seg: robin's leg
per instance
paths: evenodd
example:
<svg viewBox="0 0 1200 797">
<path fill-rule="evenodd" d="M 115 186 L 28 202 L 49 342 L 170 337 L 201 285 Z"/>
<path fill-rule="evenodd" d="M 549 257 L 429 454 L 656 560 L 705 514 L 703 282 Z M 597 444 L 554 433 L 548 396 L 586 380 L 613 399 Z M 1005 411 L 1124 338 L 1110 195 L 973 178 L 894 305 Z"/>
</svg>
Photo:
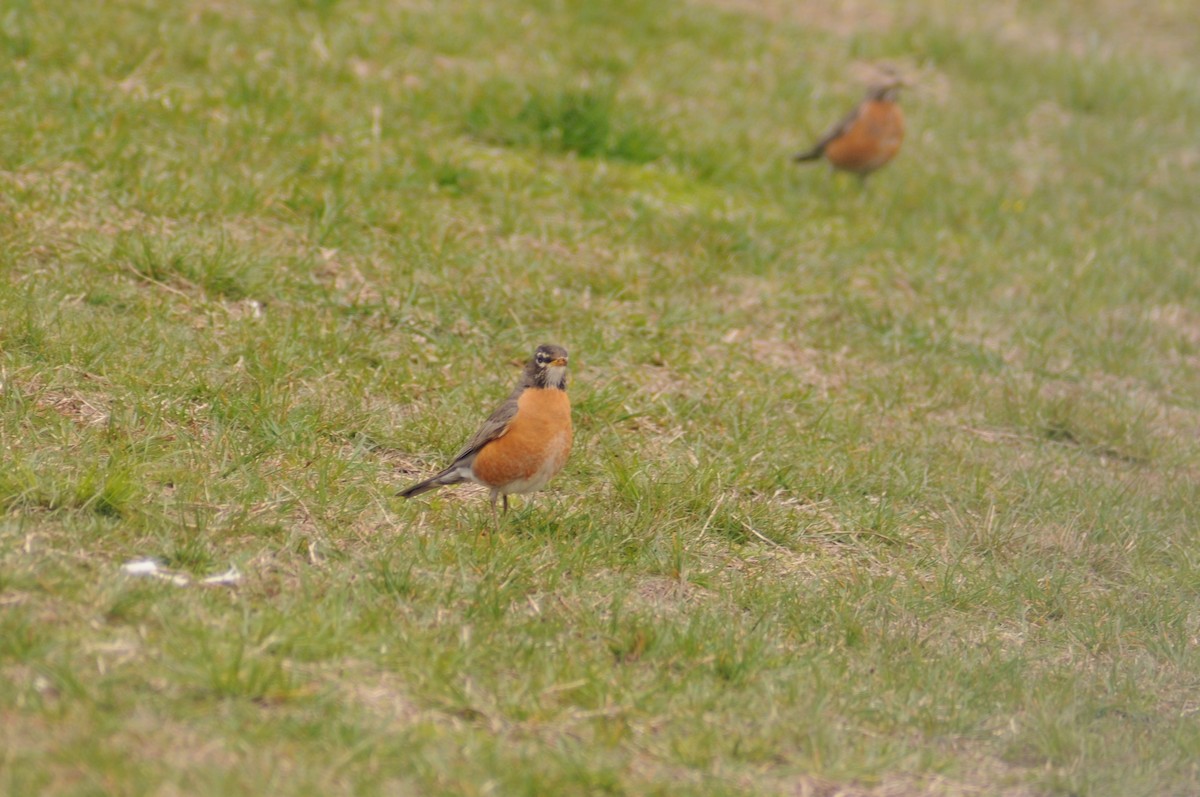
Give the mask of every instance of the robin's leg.
<svg viewBox="0 0 1200 797">
<path fill-rule="evenodd" d="M 496 503 L 499 492 L 496 490 L 492 490 L 490 494 L 490 506 L 493 523 L 493 525 L 498 531 L 499 525 L 499 519 L 496 512 Z"/>
<path fill-rule="evenodd" d="M 507 514 L 509 507 L 508 498 L 507 494 L 503 494 L 503 514 Z"/>
</svg>

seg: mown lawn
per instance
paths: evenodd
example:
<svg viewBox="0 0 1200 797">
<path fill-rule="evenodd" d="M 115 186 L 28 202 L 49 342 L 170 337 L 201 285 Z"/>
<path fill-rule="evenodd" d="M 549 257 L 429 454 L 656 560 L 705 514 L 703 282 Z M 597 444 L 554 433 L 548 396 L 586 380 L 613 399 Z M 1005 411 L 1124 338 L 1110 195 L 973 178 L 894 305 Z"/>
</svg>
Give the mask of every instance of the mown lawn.
<svg viewBox="0 0 1200 797">
<path fill-rule="evenodd" d="M 0 793 L 16 795 L 735 794 L 906 797 L 913 795 L 1196 795 L 1200 785 L 1200 7 L 1191 2 L 825 3 L 772 0 L 394 0 L 8 2 L 0 9 Z M 403 502 L 394 492 L 441 466 L 511 387 L 519 362 L 544 340 L 570 349 L 577 444 L 566 471 L 492 530 L 485 492 L 466 486 Z M 918 84 L 904 96 L 910 135 L 899 159 L 866 183 L 787 160 L 858 100 L 867 64 L 895 63 Z M 127 574 L 122 565 L 151 556 L 189 584 Z M 199 583 L 235 567 L 235 585 Z"/>
</svg>

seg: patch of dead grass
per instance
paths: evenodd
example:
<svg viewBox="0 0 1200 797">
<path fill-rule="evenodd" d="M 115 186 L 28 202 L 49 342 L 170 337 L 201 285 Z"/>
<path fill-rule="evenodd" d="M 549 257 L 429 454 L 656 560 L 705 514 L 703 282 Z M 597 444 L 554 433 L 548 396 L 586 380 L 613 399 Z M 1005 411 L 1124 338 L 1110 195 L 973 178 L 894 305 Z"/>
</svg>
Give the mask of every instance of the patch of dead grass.
<svg viewBox="0 0 1200 797">
<path fill-rule="evenodd" d="M 430 712 L 421 708 L 410 696 L 405 681 L 397 674 L 379 669 L 364 661 L 346 660 L 339 663 L 336 672 L 325 671 L 321 679 L 334 688 L 348 703 L 380 721 L 388 728 L 394 730 L 404 729 L 429 716 Z"/>
<path fill-rule="evenodd" d="M 679 372 L 664 364 L 658 365 L 647 364 L 630 372 L 638 385 L 638 392 L 644 393 L 649 400 L 656 401 L 665 396 L 680 396 L 689 394 L 693 389 L 691 382 Z"/>
<path fill-rule="evenodd" d="M 152 713 L 143 709 L 135 709 L 126 720 L 114 740 L 117 749 L 136 751 L 137 758 L 158 763 L 171 773 L 199 769 L 231 769 L 238 766 L 242 756 L 230 747 L 222 737 L 203 733 L 199 730 L 186 724 L 165 718 L 159 713 Z"/>
<path fill-rule="evenodd" d="M 890 29 L 897 24 L 898 15 L 896 9 L 883 3 L 854 0 L 838 3 L 826 3 L 804 0 L 694 0 L 697 2 L 737 13 L 750 14 L 775 22 L 788 22 L 800 24 L 842 36 L 847 36 L 866 31 L 878 31 Z"/>
<path fill-rule="evenodd" d="M 1192 347 L 1200 348 L 1200 314 L 1192 309 L 1179 303 L 1168 303 L 1149 308 L 1145 315 L 1147 321 L 1157 328 L 1185 342 Z"/>
<path fill-rule="evenodd" d="M 823 351 L 786 338 L 780 333 L 769 337 L 751 337 L 743 342 L 750 347 L 754 361 L 788 373 L 802 384 L 815 388 L 821 397 L 827 397 L 844 386 L 847 367 L 839 354 Z M 726 337 L 729 343 L 741 336 L 742 330 L 732 330 Z"/>
<path fill-rule="evenodd" d="M 1056 103 L 1045 101 L 1034 107 L 1026 117 L 1024 127 L 1026 134 L 1015 139 L 1009 147 L 1015 164 L 1015 183 L 1025 196 L 1032 196 L 1041 186 L 1059 184 L 1066 178 L 1060 149 L 1051 142 L 1059 137 L 1062 131 L 1072 123 L 1072 115 Z"/>
<path fill-rule="evenodd" d="M 375 305 L 380 303 L 383 297 L 374 282 L 366 277 L 353 259 L 342 255 L 334 248 L 320 248 L 318 252 L 321 262 L 314 271 L 314 275 L 350 303 Z"/>
<path fill-rule="evenodd" d="M 632 593 L 635 605 L 646 609 L 651 613 L 657 615 L 677 616 L 683 613 L 691 606 L 714 598 L 713 592 L 691 581 L 653 575 L 636 577 Z"/>
<path fill-rule="evenodd" d="M 36 409 L 55 413 L 81 426 L 96 427 L 107 424 L 111 414 L 111 397 L 104 395 L 87 393 L 79 389 L 58 384 L 48 384 L 46 378 L 39 374 L 27 371 L 11 374 L 6 373 L 0 374 L 0 395 L 13 390 L 20 395 L 31 398 Z M 106 379 L 80 371 L 77 377 L 83 381 L 106 385 Z"/>
<path fill-rule="evenodd" d="M 1016 2 L 978 4 L 965 11 L 961 5 L 944 0 L 924 3 L 920 8 L 898 2 L 867 2 L 860 0 L 838 3 L 823 3 L 816 0 L 692 0 L 729 11 L 812 28 L 844 38 L 871 32 L 877 33 L 934 23 L 972 35 L 987 35 L 1005 45 L 1034 53 L 1065 53 L 1077 58 L 1092 55 L 1114 57 L 1134 55 L 1169 64 L 1187 63 L 1200 48 L 1200 15 L 1186 2 L 1148 4 L 1127 0 L 1098 0 L 1087 7 L 1091 25 L 1064 24 L 1053 18 L 1053 8 L 1032 10 Z"/>
<path fill-rule="evenodd" d="M 83 426 L 103 426 L 108 422 L 110 414 L 105 401 L 94 397 L 88 398 L 77 392 L 67 391 L 46 390 L 40 393 L 36 403 L 39 408 L 49 409 Z"/>
</svg>

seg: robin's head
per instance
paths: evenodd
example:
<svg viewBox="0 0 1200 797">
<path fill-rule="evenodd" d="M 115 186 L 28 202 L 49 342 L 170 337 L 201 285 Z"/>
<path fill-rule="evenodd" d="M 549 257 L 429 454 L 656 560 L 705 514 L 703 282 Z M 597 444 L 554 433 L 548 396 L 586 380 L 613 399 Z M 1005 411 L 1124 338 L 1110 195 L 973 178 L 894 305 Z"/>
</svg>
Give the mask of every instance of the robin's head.
<svg viewBox="0 0 1200 797">
<path fill-rule="evenodd" d="M 551 344 L 542 344 L 535 351 L 533 357 L 526 366 L 526 376 L 533 386 L 565 389 L 567 378 L 568 352 L 563 347 Z"/>
<path fill-rule="evenodd" d="M 870 82 L 867 94 L 870 99 L 881 101 L 893 102 L 897 100 L 900 89 L 909 85 L 895 69 L 889 66 L 879 66 L 876 78 Z"/>
</svg>

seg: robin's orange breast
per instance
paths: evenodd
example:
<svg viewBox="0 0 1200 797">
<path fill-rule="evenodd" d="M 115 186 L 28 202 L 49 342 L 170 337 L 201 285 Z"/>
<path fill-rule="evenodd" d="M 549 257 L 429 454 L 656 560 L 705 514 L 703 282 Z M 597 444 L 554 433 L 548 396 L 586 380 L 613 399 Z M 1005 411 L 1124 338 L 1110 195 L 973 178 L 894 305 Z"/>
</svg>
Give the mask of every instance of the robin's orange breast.
<svg viewBox="0 0 1200 797">
<path fill-rule="evenodd" d="M 862 174 L 878 169 L 892 159 L 899 151 L 904 135 L 904 121 L 902 113 L 897 103 L 877 100 L 869 100 L 863 104 L 858 115 L 847 131 L 827 145 L 824 155 L 836 168 Z"/>
<path fill-rule="evenodd" d="M 486 485 L 507 492 L 531 492 L 539 489 L 563 468 L 570 452 L 573 440 L 569 397 L 565 391 L 553 388 L 526 388 L 519 397 L 517 413 L 504 434 L 490 442 L 478 452 L 472 466 L 474 476 Z"/>
</svg>

